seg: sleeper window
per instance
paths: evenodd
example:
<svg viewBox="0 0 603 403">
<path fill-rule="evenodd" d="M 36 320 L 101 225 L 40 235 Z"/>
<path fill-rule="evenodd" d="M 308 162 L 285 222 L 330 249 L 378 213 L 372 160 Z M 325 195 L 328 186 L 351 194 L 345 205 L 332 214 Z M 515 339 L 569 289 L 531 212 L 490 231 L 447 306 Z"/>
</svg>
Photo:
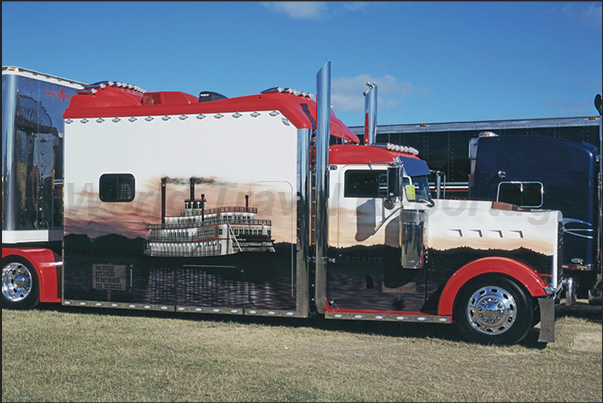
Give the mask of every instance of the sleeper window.
<svg viewBox="0 0 603 403">
<path fill-rule="evenodd" d="M 135 191 L 135 180 L 133 175 L 129 174 L 105 174 L 100 177 L 99 194 L 101 200 L 105 202 L 130 202 L 134 199 Z"/>
</svg>

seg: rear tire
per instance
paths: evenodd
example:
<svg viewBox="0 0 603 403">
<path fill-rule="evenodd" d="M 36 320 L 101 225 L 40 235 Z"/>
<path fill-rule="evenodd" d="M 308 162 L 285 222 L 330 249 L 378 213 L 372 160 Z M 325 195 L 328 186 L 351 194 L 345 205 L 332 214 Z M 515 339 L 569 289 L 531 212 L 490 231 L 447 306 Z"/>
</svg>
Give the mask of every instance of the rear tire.
<svg viewBox="0 0 603 403">
<path fill-rule="evenodd" d="M 506 345 L 518 343 L 525 337 L 533 326 L 535 320 L 533 303 L 525 291 L 513 281 L 505 277 L 498 276 L 479 277 L 467 284 L 460 292 L 455 311 L 455 320 L 461 332 L 467 340 L 482 344 L 491 344 Z"/>
<path fill-rule="evenodd" d="M 36 306 L 39 302 L 39 283 L 36 271 L 30 262 L 23 258 L 18 256 L 9 256 L 2 259 L 2 307 L 12 309 L 30 309 Z"/>
</svg>

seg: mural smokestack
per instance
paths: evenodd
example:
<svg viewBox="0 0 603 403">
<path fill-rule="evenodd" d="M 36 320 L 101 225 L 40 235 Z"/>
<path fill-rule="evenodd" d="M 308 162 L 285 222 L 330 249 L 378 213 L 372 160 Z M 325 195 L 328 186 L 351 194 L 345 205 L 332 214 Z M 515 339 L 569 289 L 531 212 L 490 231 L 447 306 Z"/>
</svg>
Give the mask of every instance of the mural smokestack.
<svg viewBox="0 0 603 403">
<path fill-rule="evenodd" d="M 165 178 L 161 178 L 161 223 L 165 225 L 166 205 L 166 191 L 167 177 L 163 177 Z"/>
<path fill-rule="evenodd" d="M 196 178 L 192 177 L 190 179 L 190 200 L 193 201 L 194 201 L 195 197 L 195 179 Z"/>
</svg>

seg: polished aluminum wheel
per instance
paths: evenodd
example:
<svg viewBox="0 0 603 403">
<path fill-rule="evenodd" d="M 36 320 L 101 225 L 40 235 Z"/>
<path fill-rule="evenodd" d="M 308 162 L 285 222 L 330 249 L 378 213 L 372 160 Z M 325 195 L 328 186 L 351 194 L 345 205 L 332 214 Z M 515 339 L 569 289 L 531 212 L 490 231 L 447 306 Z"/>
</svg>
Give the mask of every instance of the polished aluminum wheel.
<svg viewBox="0 0 603 403">
<path fill-rule="evenodd" d="M 475 291 L 469 299 L 466 312 L 469 323 L 479 332 L 489 335 L 498 335 L 504 333 L 512 327 L 517 317 L 517 305 L 512 295 L 506 290 L 497 286 L 484 286 Z"/>
<path fill-rule="evenodd" d="M 3 267 L 2 274 L 2 293 L 6 299 L 12 302 L 19 302 L 27 298 L 31 291 L 32 291 L 33 279 L 31 272 L 26 266 L 18 262 L 12 262 Z"/>
</svg>

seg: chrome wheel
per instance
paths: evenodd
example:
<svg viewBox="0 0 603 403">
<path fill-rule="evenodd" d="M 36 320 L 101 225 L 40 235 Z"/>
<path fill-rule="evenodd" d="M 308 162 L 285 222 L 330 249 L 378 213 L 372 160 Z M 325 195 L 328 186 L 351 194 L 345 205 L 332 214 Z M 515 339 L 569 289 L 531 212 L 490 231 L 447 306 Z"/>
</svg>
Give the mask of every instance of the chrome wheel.
<svg viewBox="0 0 603 403">
<path fill-rule="evenodd" d="M 514 298 L 511 293 L 501 287 L 495 286 L 484 286 L 475 291 L 468 300 L 466 312 L 468 321 L 478 332 L 489 335 L 498 335 L 503 333 L 510 329 L 516 321 L 517 315 L 517 305 Z"/>
<path fill-rule="evenodd" d="M 32 290 L 33 284 L 33 277 L 28 267 L 21 263 L 17 262 L 11 262 L 3 267 L 2 274 L 2 292 L 4 297 L 11 302 L 18 302 L 22 301 L 28 297 Z"/>
</svg>

